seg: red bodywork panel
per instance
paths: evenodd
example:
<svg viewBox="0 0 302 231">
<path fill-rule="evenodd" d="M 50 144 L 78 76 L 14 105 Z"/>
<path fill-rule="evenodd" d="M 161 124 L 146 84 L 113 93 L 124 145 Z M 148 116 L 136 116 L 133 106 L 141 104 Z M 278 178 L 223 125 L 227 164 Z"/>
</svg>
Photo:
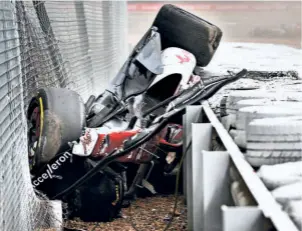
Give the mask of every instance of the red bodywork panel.
<svg viewBox="0 0 302 231">
<path fill-rule="evenodd" d="M 174 124 L 166 127 L 160 132 L 150 140 L 138 148 L 134 150 L 130 153 L 124 156 L 118 158 L 117 161 L 121 162 L 142 163 L 151 161 L 153 155 L 151 154 L 156 154 L 159 145 L 164 144 L 173 147 L 177 147 L 182 144 L 182 126 Z M 115 149 L 123 147 L 124 142 L 140 132 L 140 130 L 130 130 L 126 131 L 111 132 L 102 134 L 102 133 L 98 134 L 97 142 L 96 143 L 90 156 L 95 159 L 101 159 L 105 157 L 109 154 Z M 82 138 L 85 140 L 89 140 L 90 135 L 87 131 Z M 173 131 L 167 136 L 168 129 L 169 129 L 173 126 Z M 85 146 L 90 144 L 86 143 Z"/>
</svg>

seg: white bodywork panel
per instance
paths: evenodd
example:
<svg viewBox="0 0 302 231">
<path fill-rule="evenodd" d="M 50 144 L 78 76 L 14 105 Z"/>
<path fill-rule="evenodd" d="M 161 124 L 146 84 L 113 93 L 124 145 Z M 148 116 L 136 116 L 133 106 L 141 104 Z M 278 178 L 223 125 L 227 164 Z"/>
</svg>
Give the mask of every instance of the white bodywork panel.
<svg viewBox="0 0 302 231">
<path fill-rule="evenodd" d="M 162 52 L 163 74 L 157 75 L 153 82 L 151 83 L 150 87 L 166 77 L 173 74 L 180 74 L 182 77 L 180 84 L 184 90 L 185 87 L 188 83 L 191 76 L 196 65 L 196 60 L 195 56 L 191 53 L 185 50 L 179 48 L 173 47 L 171 47 L 166 49 Z"/>
</svg>

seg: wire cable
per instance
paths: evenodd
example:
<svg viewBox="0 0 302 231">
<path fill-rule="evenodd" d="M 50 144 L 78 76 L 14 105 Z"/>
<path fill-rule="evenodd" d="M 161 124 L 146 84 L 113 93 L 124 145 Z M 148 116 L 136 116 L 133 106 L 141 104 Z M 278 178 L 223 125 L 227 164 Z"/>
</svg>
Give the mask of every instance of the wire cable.
<svg viewBox="0 0 302 231">
<path fill-rule="evenodd" d="M 188 146 L 187 147 L 185 152 L 182 156 L 181 161 L 180 159 L 179 169 L 177 173 L 176 179 L 176 183 L 174 195 L 175 199 L 174 200 L 174 206 L 173 211 L 171 217 L 171 218 L 163 231 L 167 231 L 169 229 L 173 222 L 174 216 L 175 218 L 175 213 L 177 209 L 177 207 L 179 192 L 178 194 L 179 189 L 180 175 L 183 163 L 186 156 L 186 155 L 191 147 L 192 143 L 192 141 L 190 141 Z"/>
<path fill-rule="evenodd" d="M 183 154 L 179 164 L 179 168 L 177 174 L 175 182 L 174 201 L 174 205 L 172 214 L 171 218 L 166 226 L 163 230 L 163 231 L 167 231 L 169 229 L 173 222 L 174 216 L 175 218 L 175 213 L 177 209 L 178 198 L 179 194 L 178 193 L 179 189 L 180 175 L 182 168 L 182 166 L 187 154 L 190 149 L 192 145 L 192 139 L 190 139 L 188 146 L 187 146 L 185 151 Z M 130 223 L 132 227 L 135 231 L 139 231 L 134 223 L 131 218 L 131 204 L 130 206 Z M 198 113 L 197 117 L 194 121 L 195 123 L 198 122 L 199 119 L 201 115 L 202 114 Z"/>
</svg>

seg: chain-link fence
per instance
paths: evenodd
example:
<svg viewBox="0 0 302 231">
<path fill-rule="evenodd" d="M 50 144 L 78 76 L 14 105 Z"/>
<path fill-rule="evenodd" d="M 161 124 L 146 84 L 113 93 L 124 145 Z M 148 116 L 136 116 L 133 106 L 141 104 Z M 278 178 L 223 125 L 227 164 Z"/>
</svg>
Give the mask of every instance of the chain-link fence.
<svg viewBox="0 0 302 231">
<path fill-rule="evenodd" d="M 127 7 L 125 1 L 49 1 L 45 2 L 37 1 L 0 1 L 0 231 L 34 230 L 40 227 L 48 225 L 56 217 L 60 220 L 60 204 L 51 203 L 40 200 L 35 194 L 31 185 L 28 164 L 27 150 L 25 110 L 30 99 L 37 89 L 44 86 L 66 87 L 78 91 L 85 101 L 91 93 L 100 93 L 105 87 L 108 80 L 116 74 L 126 57 L 127 51 L 126 37 L 127 33 Z M 53 213 L 59 210 L 58 214 Z"/>
</svg>

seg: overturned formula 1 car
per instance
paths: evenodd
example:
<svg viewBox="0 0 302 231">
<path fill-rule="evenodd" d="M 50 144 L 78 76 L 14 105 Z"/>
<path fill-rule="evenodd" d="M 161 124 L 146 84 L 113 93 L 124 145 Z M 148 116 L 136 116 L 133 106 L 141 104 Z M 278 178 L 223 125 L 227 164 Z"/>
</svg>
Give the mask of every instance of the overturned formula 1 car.
<svg viewBox="0 0 302 231">
<path fill-rule="evenodd" d="M 160 181 L 182 163 L 183 152 L 182 135 L 182 116 L 187 105 L 197 104 L 213 95 L 223 86 L 245 75 L 246 69 L 234 75 L 203 79 L 199 74 L 200 69 L 209 63 L 219 44 L 222 34 L 219 28 L 187 12 L 172 5 L 163 5 L 151 27 L 138 43 L 117 75 L 105 91 L 97 97 L 93 96 L 84 104 L 78 94 L 68 89 L 48 88 L 39 89 L 36 95 L 31 101 L 27 111 L 29 156 L 33 186 L 51 199 L 59 199 L 67 203 L 69 215 L 79 217 L 85 221 L 107 221 L 117 216 L 125 201 L 131 201 L 144 188 L 153 193 L 164 191 L 161 182 L 152 181 L 152 176 Z"/>
</svg>

